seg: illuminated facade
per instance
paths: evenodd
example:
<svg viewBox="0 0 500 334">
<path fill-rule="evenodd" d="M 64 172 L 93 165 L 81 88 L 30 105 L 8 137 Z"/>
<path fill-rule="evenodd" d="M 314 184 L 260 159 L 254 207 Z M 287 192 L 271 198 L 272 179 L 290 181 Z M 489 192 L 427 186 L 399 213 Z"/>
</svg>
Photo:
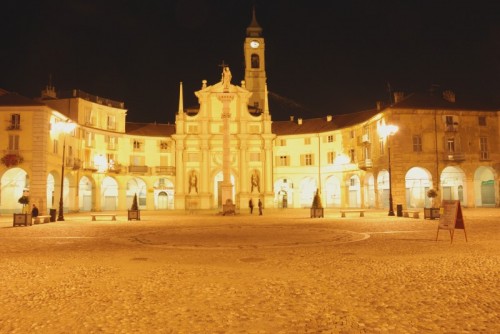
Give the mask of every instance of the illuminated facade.
<svg viewBox="0 0 500 334">
<path fill-rule="evenodd" d="M 497 110 L 476 110 L 460 106 L 452 92 L 405 96 L 397 93 L 393 104 L 355 113 L 312 119 L 297 118 L 286 121 L 272 121 L 267 96 L 265 61 L 265 41 L 254 14 L 244 42 L 245 80 L 234 86 L 228 67 L 220 82 L 210 85 L 204 80 L 199 91 L 195 92 L 200 108 L 184 109 L 182 83 L 179 94 L 179 106 L 174 125 L 127 123 L 125 104 L 75 90 L 57 94 L 50 84 L 42 93 L 42 98 L 37 101 L 0 90 L 0 115 L 6 131 L 0 131 L 0 213 L 18 212 L 22 206 L 16 200 L 28 189 L 32 201 L 44 212 L 56 207 L 60 197 L 62 152 L 65 148 L 63 187 L 64 210 L 70 212 L 126 210 L 130 208 L 134 194 L 138 195 L 139 205 L 142 210 L 169 210 L 216 209 L 222 206 L 222 185 L 225 160 L 228 165 L 227 173 L 231 183 L 229 196 L 239 209 L 247 208 L 250 198 L 255 203 L 261 198 L 265 207 L 284 208 L 310 207 L 316 190 L 320 190 L 323 205 L 330 208 L 343 207 L 388 208 L 389 199 L 389 148 L 390 154 L 394 205 L 401 204 L 405 208 L 430 206 L 430 200 L 426 195 L 427 189 L 436 188 L 441 199 L 458 199 L 466 207 L 499 206 L 500 138 L 500 116 Z M 60 130 L 59 122 L 76 122 L 76 128 L 68 134 Z M 400 131 L 389 137 L 386 130 L 389 125 L 397 125 Z"/>
</svg>

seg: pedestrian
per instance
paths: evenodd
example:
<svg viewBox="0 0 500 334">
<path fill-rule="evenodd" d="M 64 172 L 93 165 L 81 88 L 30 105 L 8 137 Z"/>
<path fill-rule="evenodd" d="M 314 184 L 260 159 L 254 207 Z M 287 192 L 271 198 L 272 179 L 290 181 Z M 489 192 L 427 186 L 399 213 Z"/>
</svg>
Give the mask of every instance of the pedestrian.
<svg viewBox="0 0 500 334">
<path fill-rule="evenodd" d="M 259 215 L 262 215 L 262 208 L 263 206 L 261 201 L 259 198 L 258 205 L 259 211 Z"/>
<path fill-rule="evenodd" d="M 249 203 L 250 214 L 253 214 L 253 207 L 254 207 L 252 199 L 251 200 L 250 198 Z"/>
<path fill-rule="evenodd" d="M 33 204 L 33 207 L 31 212 L 32 216 L 32 218 L 34 218 L 38 216 L 39 212 L 39 211 L 35 204 Z"/>
</svg>

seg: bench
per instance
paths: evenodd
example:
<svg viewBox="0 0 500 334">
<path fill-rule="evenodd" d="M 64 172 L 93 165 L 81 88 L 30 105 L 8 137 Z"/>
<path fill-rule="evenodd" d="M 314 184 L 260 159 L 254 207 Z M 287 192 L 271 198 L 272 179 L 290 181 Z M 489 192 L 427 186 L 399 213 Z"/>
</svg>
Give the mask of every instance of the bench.
<svg viewBox="0 0 500 334">
<path fill-rule="evenodd" d="M 36 217 L 33 217 L 33 220 L 34 224 L 40 224 L 41 222 L 44 223 L 49 223 L 50 221 L 51 216 L 49 215 L 40 215 Z"/>
<path fill-rule="evenodd" d="M 420 210 L 418 209 L 406 209 L 408 210 L 403 210 L 403 216 L 406 217 L 410 217 L 410 213 L 411 214 L 413 218 L 419 218 Z"/>
<path fill-rule="evenodd" d="M 91 214 L 92 220 L 92 221 L 96 221 L 96 218 L 99 217 L 111 217 L 111 220 L 116 221 L 116 214 L 112 213 L 107 214 L 107 213 L 105 214 Z"/>
<path fill-rule="evenodd" d="M 341 217 L 346 217 L 345 213 L 357 212 L 355 213 L 359 212 L 360 216 L 360 217 L 364 217 L 364 214 L 365 210 L 363 209 L 340 209 Z"/>
</svg>

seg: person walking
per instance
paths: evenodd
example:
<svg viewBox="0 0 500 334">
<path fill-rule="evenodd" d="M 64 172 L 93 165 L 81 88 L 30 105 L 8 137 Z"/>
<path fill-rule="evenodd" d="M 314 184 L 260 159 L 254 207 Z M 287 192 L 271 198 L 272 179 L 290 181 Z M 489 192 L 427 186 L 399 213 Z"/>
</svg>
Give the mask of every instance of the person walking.
<svg viewBox="0 0 500 334">
<path fill-rule="evenodd" d="M 252 199 L 251 200 L 250 198 L 249 203 L 250 214 L 253 214 L 253 207 L 254 207 Z"/>
<path fill-rule="evenodd" d="M 263 204 L 262 203 L 260 199 L 259 198 L 258 205 L 259 211 L 259 215 L 262 215 Z"/>
</svg>

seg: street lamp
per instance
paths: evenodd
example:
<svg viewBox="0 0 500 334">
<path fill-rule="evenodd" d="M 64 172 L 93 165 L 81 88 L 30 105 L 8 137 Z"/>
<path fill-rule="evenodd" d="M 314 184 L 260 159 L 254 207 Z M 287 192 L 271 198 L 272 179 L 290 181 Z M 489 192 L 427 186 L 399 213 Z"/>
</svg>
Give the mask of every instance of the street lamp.
<svg viewBox="0 0 500 334">
<path fill-rule="evenodd" d="M 61 175 L 60 194 L 59 205 L 59 209 L 57 221 L 64 221 L 63 206 L 63 200 L 64 178 L 65 160 L 66 134 L 74 130 L 77 125 L 69 120 L 65 122 L 58 122 L 53 125 L 57 131 L 63 135 L 63 145 L 62 158 Z"/>
<path fill-rule="evenodd" d="M 389 209 L 388 216 L 394 216 L 395 214 L 393 208 L 392 186 L 392 181 L 391 162 L 390 157 L 391 159 L 390 148 L 390 136 L 394 135 L 398 130 L 398 126 L 394 125 L 386 125 L 383 130 L 387 139 L 388 153 L 388 162 L 389 184 Z"/>
</svg>

